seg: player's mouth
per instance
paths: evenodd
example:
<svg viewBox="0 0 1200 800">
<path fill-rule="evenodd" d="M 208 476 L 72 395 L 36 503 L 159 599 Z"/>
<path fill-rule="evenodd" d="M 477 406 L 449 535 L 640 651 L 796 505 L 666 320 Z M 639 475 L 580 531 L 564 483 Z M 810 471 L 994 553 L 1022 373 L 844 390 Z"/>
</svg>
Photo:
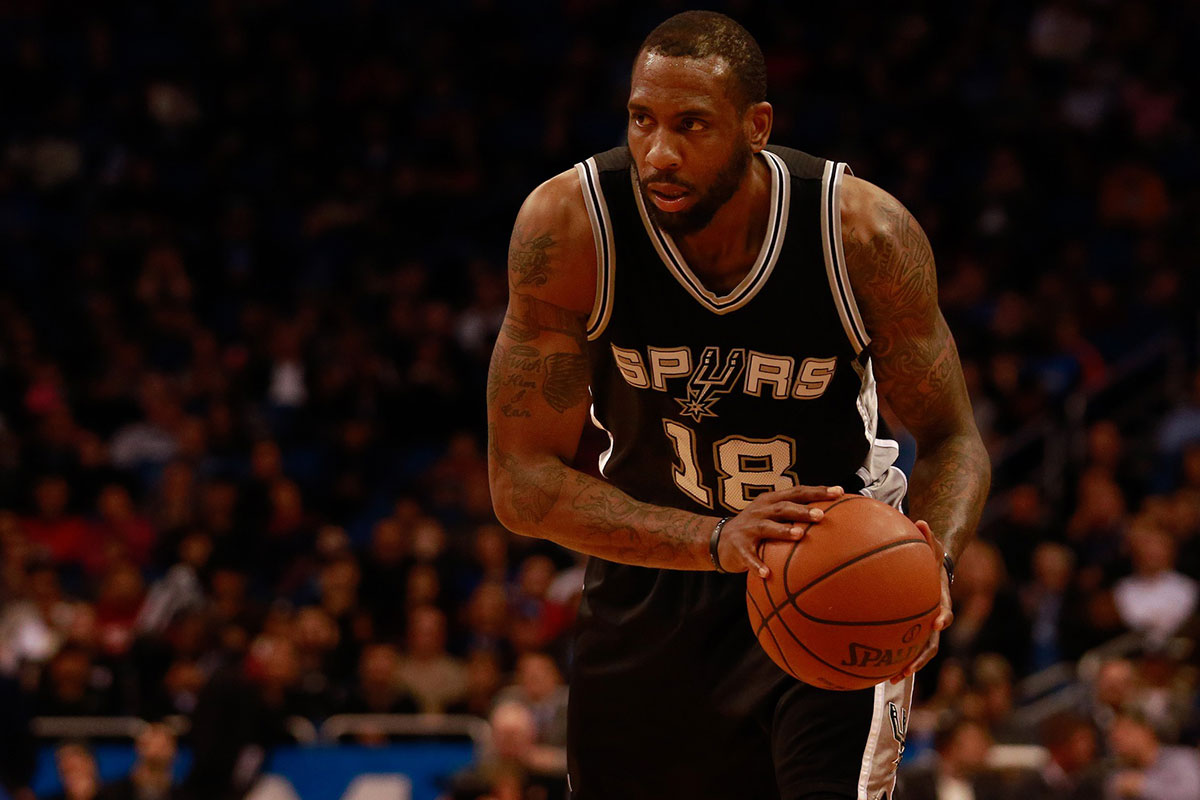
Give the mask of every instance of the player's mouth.
<svg viewBox="0 0 1200 800">
<path fill-rule="evenodd" d="M 660 183 L 647 186 L 648 194 L 659 209 L 666 212 L 676 212 L 684 210 L 692 204 L 693 196 L 690 191 L 677 185 Z"/>
</svg>

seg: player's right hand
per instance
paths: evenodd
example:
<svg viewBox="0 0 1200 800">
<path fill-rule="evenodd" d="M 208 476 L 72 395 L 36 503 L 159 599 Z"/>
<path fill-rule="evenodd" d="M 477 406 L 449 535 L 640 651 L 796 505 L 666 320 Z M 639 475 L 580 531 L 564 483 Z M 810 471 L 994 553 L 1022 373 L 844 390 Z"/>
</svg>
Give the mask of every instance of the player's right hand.
<svg viewBox="0 0 1200 800">
<path fill-rule="evenodd" d="M 770 570 L 759 556 L 761 542 L 768 540 L 797 541 L 803 538 L 809 525 L 817 523 L 824 516 L 820 508 L 810 508 L 807 504 L 837 499 L 845 493 L 842 487 L 796 486 L 791 488 L 760 494 L 743 510 L 727 522 L 721 532 L 718 547 L 718 556 L 721 568 L 730 572 L 743 572 L 755 569 L 763 579 L 770 576 Z"/>
</svg>

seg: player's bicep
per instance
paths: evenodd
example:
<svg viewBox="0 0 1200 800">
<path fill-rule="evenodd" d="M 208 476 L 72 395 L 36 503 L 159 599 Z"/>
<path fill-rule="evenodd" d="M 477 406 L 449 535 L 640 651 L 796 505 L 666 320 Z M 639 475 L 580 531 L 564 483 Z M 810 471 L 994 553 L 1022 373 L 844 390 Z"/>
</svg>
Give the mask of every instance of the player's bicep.
<svg viewBox="0 0 1200 800">
<path fill-rule="evenodd" d="M 523 205 L 510 240 L 508 259 L 509 304 L 490 367 L 487 397 L 493 439 L 508 453 L 557 456 L 568 460 L 573 456 L 584 423 L 590 395 L 586 327 L 594 291 L 594 256 L 590 229 L 574 173 L 567 173 L 538 188 Z"/>
<path fill-rule="evenodd" d="M 955 342 L 942 315 L 936 309 L 928 321 L 891 334 L 888 338 L 889 348 L 887 355 L 875 359 L 877 379 L 882 393 L 899 419 L 920 441 L 938 438 L 955 433 L 971 419 L 969 400 Z"/>
<path fill-rule="evenodd" d="M 511 451 L 536 451 L 549 452 L 567 459 L 573 456 L 586 416 L 589 399 L 589 368 L 584 330 L 587 316 L 534 296 L 514 290 L 502 330 L 494 349 L 488 377 L 487 400 L 493 435 Z"/>
<path fill-rule="evenodd" d="M 866 182 L 857 181 L 856 191 L 843 210 L 844 246 L 857 301 L 870 337 L 869 351 L 880 388 L 900 420 L 921 440 L 951 433 L 970 421 L 970 407 L 955 342 L 938 307 L 936 270 L 931 245 L 920 225 L 896 199 Z"/>
</svg>

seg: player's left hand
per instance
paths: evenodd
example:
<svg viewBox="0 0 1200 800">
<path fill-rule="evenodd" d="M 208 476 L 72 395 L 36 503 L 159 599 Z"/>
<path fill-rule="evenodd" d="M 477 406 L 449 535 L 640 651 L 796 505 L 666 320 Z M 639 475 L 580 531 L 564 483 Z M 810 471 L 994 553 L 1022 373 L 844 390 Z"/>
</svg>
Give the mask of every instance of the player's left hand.
<svg viewBox="0 0 1200 800">
<path fill-rule="evenodd" d="M 941 577 L 941 608 L 932 625 L 933 631 L 925 647 L 911 663 L 901 672 L 891 679 L 891 683 L 896 684 L 904 680 L 926 665 L 938 652 L 940 640 L 940 633 L 952 623 L 954 616 L 950 591 L 949 577 L 944 568 L 940 569 Z M 920 519 L 916 524 L 926 538 L 932 542 L 936 542 L 928 523 Z"/>
</svg>

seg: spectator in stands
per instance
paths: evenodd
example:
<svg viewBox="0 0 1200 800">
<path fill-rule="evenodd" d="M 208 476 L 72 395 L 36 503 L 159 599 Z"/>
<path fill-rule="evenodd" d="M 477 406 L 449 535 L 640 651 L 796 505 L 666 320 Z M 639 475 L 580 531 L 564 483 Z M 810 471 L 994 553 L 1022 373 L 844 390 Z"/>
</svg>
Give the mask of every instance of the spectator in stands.
<svg viewBox="0 0 1200 800">
<path fill-rule="evenodd" d="M 357 560 L 348 552 L 334 557 L 320 569 L 318 576 L 320 607 L 337 628 L 338 638 L 331 653 L 328 666 L 332 670 L 334 680 L 347 681 L 353 673 L 359 650 L 364 643 L 372 639 L 374 634 L 372 616 L 359 605 L 359 588 L 361 576 Z"/>
<path fill-rule="evenodd" d="M 156 533 L 148 519 L 138 513 L 128 489 L 120 484 L 114 483 L 106 486 L 101 490 L 96 502 L 98 520 L 91 526 L 86 564 L 92 574 L 101 574 L 109 564 L 129 561 L 141 567 L 147 566 L 156 541 Z"/>
<path fill-rule="evenodd" d="M 409 613 L 406 651 L 400 660 L 398 675 L 401 682 L 416 699 L 420 710 L 425 713 L 442 713 L 449 706 L 463 699 L 466 693 L 467 681 L 466 669 L 460 660 L 446 652 L 446 616 L 436 607 L 426 606 L 415 609 Z"/>
<path fill-rule="evenodd" d="M 503 686 L 503 675 L 499 657 L 493 650 L 481 649 L 470 652 L 466 661 L 467 689 L 463 699 L 447 707 L 447 713 L 468 714 L 483 718 L 487 718 L 491 712 L 497 695 Z"/>
<path fill-rule="evenodd" d="M 1109 776 L 1105 784 L 1105 800 L 1125 800 L 1130 797 L 1139 800 L 1200 800 L 1200 756 L 1195 749 L 1164 745 L 1156 732 L 1143 715 L 1127 709 L 1116 716 L 1108 734 L 1111 749 L 1120 762 L 1120 767 Z"/>
<path fill-rule="evenodd" d="M 935 744 L 937 756 L 931 766 L 911 769 L 905 774 L 896 794 L 906 800 L 1006 800 L 997 782 L 984 779 L 983 772 L 992 742 L 985 726 L 978 722 L 960 717 L 938 733 Z"/>
<path fill-rule="evenodd" d="M 1174 485 L 1178 459 L 1188 445 L 1200 442 L 1200 368 L 1193 373 L 1191 379 L 1190 394 L 1175 406 L 1162 420 L 1158 428 L 1156 445 L 1160 460 L 1158 488 L 1165 489 Z"/>
<path fill-rule="evenodd" d="M 135 634 L 135 626 L 142 608 L 145 595 L 145 588 L 141 572 L 130 562 L 113 562 L 102 576 L 96 599 L 95 613 L 102 651 L 108 656 L 119 658 L 129 650 Z"/>
<path fill-rule="evenodd" d="M 1087 590 L 1094 590 L 1105 582 L 1120 556 L 1127 519 L 1127 502 L 1118 484 L 1100 469 L 1090 469 L 1078 481 L 1077 506 L 1067 525 L 1067 543 L 1075 551 L 1080 571 L 1081 585 Z"/>
<path fill-rule="evenodd" d="M 294 693 L 294 711 L 310 719 L 322 719 L 334 713 L 344 704 L 346 687 L 342 681 L 344 665 L 337 663 L 337 650 L 341 635 L 335 623 L 320 606 L 308 606 L 298 610 L 292 620 L 282 622 L 286 628 L 290 622 L 290 632 L 297 656 L 298 677 Z"/>
<path fill-rule="evenodd" d="M 1094 800 L 1101 796 L 1105 774 L 1097 759 L 1098 747 L 1096 730 L 1087 719 L 1070 712 L 1061 712 L 1044 721 L 1040 727 L 1040 741 L 1050 754 L 1049 760 L 1016 796 L 1029 800 Z"/>
<path fill-rule="evenodd" d="M 565 789 L 566 757 L 565 748 L 540 745 L 536 743 L 537 727 L 532 714 L 526 706 L 517 702 L 501 702 L 490 715 L 490 738 L 478 762 L 452 779 L 451 797 L 455 800 L 480 800 L 499 791 L 518 792 L 507 796 L 524 798 L 530 786 L 540 786 L 549 798 L 560 796 Z"/>
<path fill-rule="evenodd" d="M 466 627 L 461 645 L 456 652 L 473 652 L 477 650 L 489 650 L 497 654 L 504 669 L 510 669 L 516 661 L 509 635 L 511 624 L 508 592 L 503 584 L 489 581 L 479 585 L 468 600 L 465 611 Z"/>
<path fill-rule="evenodd" d="M 138 735 L 135 742 L 136 761 L 127 777 L 115 782 L 105 784 L 98 793 L 97 800 L 171 800 L 176 794 L 173 784 L 173 769 L 177 750 L 175 733 L 165 724 L 152 724 L 146 726 Z"/>
<path fill-rule="evenodd" d="M 531 652 L 522 655 L 518 660 L 515 684 L 501 691 L 496 700 L 497 704 L 508 702 L 521 703 L 530 710 L 537 726 L 537 743 L 562 747 L 566 747 L 567 707 L 567 688 L 553 659 L 544 653 Z"/>
<path fill-rule="evenodd" d="M 954 596 L 955 623 L 943 638 L 941 649 L 945 655 L 966 658 L 985 652 L 1003 653 L 1015 663 L 1026 663 L 1029 638 L 1024 616 L 1014 590 L 1006 583 L 1003 564 L 998 551 L 994 545 L 978 540 L 971 543 L 961 556 L 952 592 Z"/>
<path fill-rule="evenodd" d="M 1000 517 L 981 532 L 981 537 L 994 544 L 1000 549 L 1009 575 L 1018 582 L 1023 582 L 1030 577 L 1031 558 L 1036 546 L 1050 538 L 1051 529 L 1048 509 L 1037 486 L 1030 484 L 1021 484 L 1010 490 L 1005 499 L 1005 507 Z"/>
<path fill-rule="evenodd" d="M 1015 689 L 1013 668 L 1002 655 L 986 652 L 977 657 L 972 664 L 971 684 L 973 692 L 978 698 L 978 712 L 972 714 L 973 718 L 986 724 L 993 741 L 1004 743 L 1023 743 L 1032 740 L 1030 733 L 1017 726 L 1012 719 Z"/>
<path fill-rule="evenodd" d="M 59 746 L 55 751 L 55 761 L 62 789 L 60 794 L 52 796 L 51 800 L 96 800 L 100 785 L 95 759 L 85 744 L 69 742 Z"/>
<path fill-rule="evenodd" d="M 549 557 L 540 553 L 532 553 L 522 561 L 510 603 L 512 622 L 509 632 L 510 639 L 518 652 L 536 652 L 547 647 L 552 629 L 548 603 L 546 596 L 555 575 L 555 564 Z"/>
<path fill-rule="evenodd" d="M 258 778 L 271 748 L 290 740 L 286 720 L 292 713 L 292 693 L 300 676 L 295 647 L 284 637 L 260 636 L 251 646 L 242 665 L 214 676 L 201 693 L 193 717 L 191 736 L 194 763 L 181 788 L 181 797 L 187 800 L 239 800 Z"/>
<path fill-rule="evenodd" d="M 52 564 L 45 562 L 30 562 L 23 583 L 23 596 L 9 601 L 0 614 L 0 641 L 5 642 L 0 661 L 0 671 L 12 673 L 24 662 L 42 663 L 48 660 L 61 644 L 76 609 L 75 605 L 64 598 L 57 571 Z"/>
<path fill-rule="evenodd" d="M 361 576 L 360 595 L 363 605 L 372 615 L 376 634 L 381 637 L 395 637 L 401 634 L 405 616 L 396 612 L 396 597 L 407 597 L 407 580 L 412 561 L 409 550 L 409 536 L 403 524 L 395 517 L 386 517 L 376 523 L 372 530 L 370 545 L 360 559 Z"/>
<path fill-rule="evenodd" d="M 1114 600 L 1122 621 L 1130 628 L 1145 635 L 1151 646 L 1160 647 L 1196 612 L 1200 587 L 1195 580 L 1175 571 L 1176 545 L 1169 533 L 1147 520 L 1131 531 L 1128 539 L 1135 573 L 1118 580 L 1114 588 Z"/>
<path fill-rule="evenodd" d="M 1044 669 L 1079 654 L 1071 652 L 1069 642 L 1072 638 L 1063 622 L 1070 612 L 1068 605 L 1074 598 L 1069 597 L 1074 575 L 1074 554 L 1067 546 L 1054 542 L 1041 542 L 1033 552 L 1033 581 L 1022 590 L 1020 599 L 1031 628 L 1030 668 L 1032 672 Z"/>
<path fill-rule="evenodd" d="M 400 656 L 395 647 L 386 643 L 372 643 L 363 648 L 359 662 L 357 684 L 350 692 L 342 708 L 342 713 L 359 714 L 395 714 L 416 713 L 419 709 L 416 701 L 400 682 Z"/>
<path fill-rule="evenodd" d="M 83 518 L 71 512 L 70 506 L 71 494 L 68 482 L 62 475 L 48 475 L 36 480 L 33 495 L 35 513 L 23 520 L 22 525 L 31 543 L 59 564 L 79 564 L 84 560 L 90 549 L 87 523 Z"/>
<path fill-rule="evenodd" d="M 1094 726 L 1101 731 L 1108 731 L 1116 717 L 1123 709 L 1136 707 L 1140 699 L 1140 682 L 1135 665 L 1132 660 L 1125 658 L 1110 658 L 1100 664 L 1091 682 L 1091 696 L 1089 702 L 1089 716 Z"/>
<path fill-rule="evenodd" d="M 1116 423 L 1110 420 L 1099 420 L 1087 430 L 1087 447 L 1086 462 L 1089 468 L 1096 469 L 1117 483 L 1126 498 L 1135 504 L 1142 499 L 1142 484 L 1138 473 L 1128 456 L 1124 437 Z"/>
<path fill-rule="evenodd" d="M 42 683 L 35 706 L 36 714 L 40 716 L 97 716 L 111 714 L 117 710 L 116 699 L 113 695 L 112 675 L 96 668 L 93 654 L 83 646 L 68 642 L 58 650 L 47 665 L 42 677 Z"/>
</svg>

